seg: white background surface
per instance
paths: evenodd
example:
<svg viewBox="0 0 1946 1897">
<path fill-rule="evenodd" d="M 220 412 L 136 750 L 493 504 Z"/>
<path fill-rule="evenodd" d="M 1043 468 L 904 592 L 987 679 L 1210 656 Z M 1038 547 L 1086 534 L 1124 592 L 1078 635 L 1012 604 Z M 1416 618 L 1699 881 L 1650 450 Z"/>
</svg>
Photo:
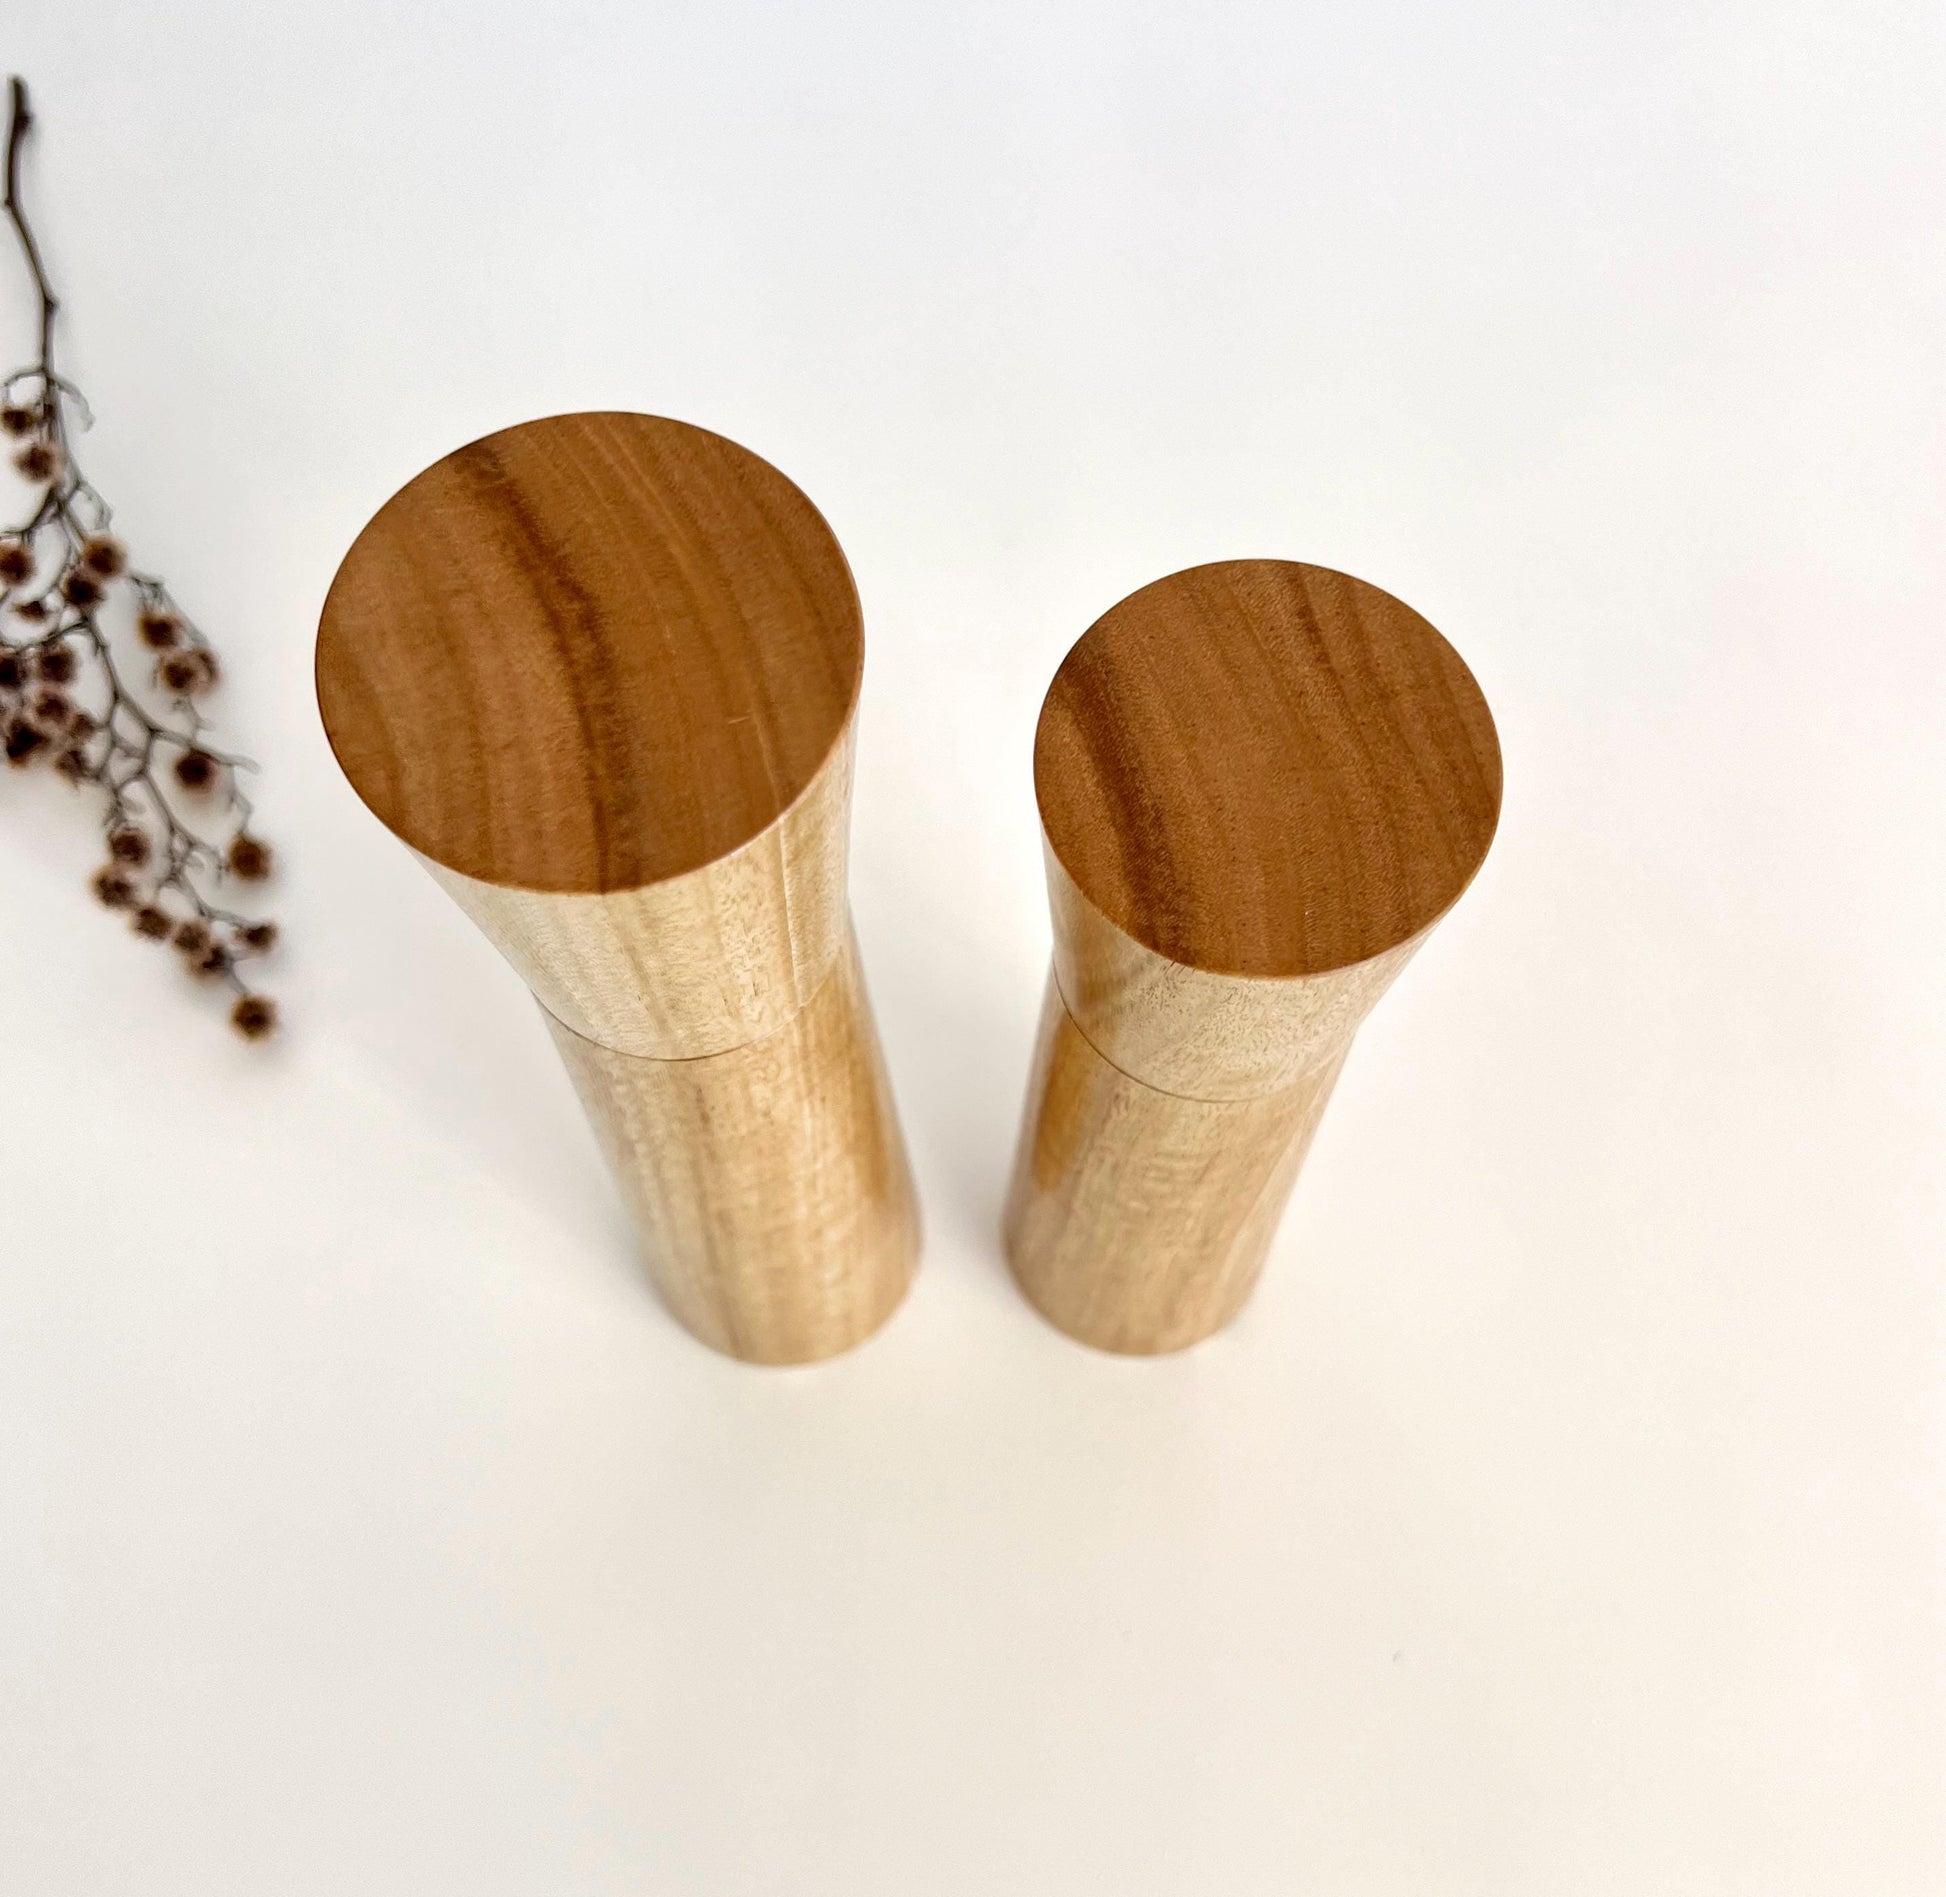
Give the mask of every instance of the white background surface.
<svg viewBox="0 0 1946 1897">
<path fill-rule="evenodd" d="M 15 5 L 4 41 L 43 114 L 30 188 L 99 424 L 82 449 L 142 562 L 167 574 L 231 659 L 224 728 L 265 761 L 264 819 L 285 854 L 287 1039 L 267 1057 L 232 1041 L 202 994 L 85 900 L 90 822 L 53 784 L 0 783 L 0 1885 L 11 1897 L 1018 1893 L 1925 1894 L 1946 1889 L 1946 1088 L 1946 585 L 1940 563 L 1946 410 L 1946 24 L 1926 4 L 693 6 Z M 440 452 L 517 418 L 608 404 L 697 420 L 774 459 L 827 513 L 859 573 L 870 641 L 855 828 L 855 906 L 930 1226 L 922 1279 L 892 1326 L 854 1357 L 808 1372 L 753 1373 L 692 1345 L 647 1293 L 585 1128 L 520 986 L 339 780 L 314 719 L 308 655 L 329 574 L 375 505 Z M 1362 1035 L 1255 1304 L 1229 1335 L 1177 1361 L 1110 1361 L 1060 1339 L 1010 1289 L 994 1236 L 1048 940 L 1028 764 L 1038 698 L 1066 645 L 1123 593 L 1185 563 L 1264 553 L 1337 564 L 1400 593 L 1461 647 L 1496 707 L 1508 765 L 1505 825 L 1478 884 Z M 7 253 L 0 319 L 25 360 L 30 303 Z"/>
</svg>

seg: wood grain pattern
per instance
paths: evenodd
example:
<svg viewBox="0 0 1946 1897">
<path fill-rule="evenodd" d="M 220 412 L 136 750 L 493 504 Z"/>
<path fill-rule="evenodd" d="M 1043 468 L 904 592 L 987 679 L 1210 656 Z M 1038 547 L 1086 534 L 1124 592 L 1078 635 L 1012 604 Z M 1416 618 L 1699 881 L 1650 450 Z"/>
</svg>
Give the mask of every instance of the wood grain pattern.
<svg viewBox="0 0 1946 1897">
<path fill-rule="evenodd" d="M 1460 657 L 1421 616 L 1377 588 L 1327 569 L 1284 561 L 1244 560 L 1192 568 L 1139 590 L 1102 617 L 1067 655 L 1050 688 L 1036 733 L 1035 785 L 1048 845 L 1081 891 L 1111 922 L 1156 954 L 1206 972 L 1276 979 L 1316 974 L 1368 959 L 1421 932 L 1455 901 L 1483 858 L 1497 822 L 1502 782 L 1497 741 L 1484 699 Z"/>
<path fill-rule="evenodd" d="M 625 1053 L 661 1059 L 704 1058 L 775 1032 L 805 1006 L 830 973 L 848 933 L 846 874 L 853 745 L 848 730 L 799 799 L 767 829 L 714 863 L 639 889 L 605 893 L 546 893 L 479 882 L 422 857 L 421 861 L 525 979 L 547 1011 L 575 1032 Z"/>
<path fill-rule="evenodd" d="M 1050 978 L 1030 1077 L 1029 1103 L 1006 1212 L 1005 1237 L 1014 1275 L 1029 1300 L 1061 1330 L 1100 1349 L 1127 1354 L 1162 1354 L 1200 1342 L 1233 1319 L 1258 1281 L 1271 1240 L 1338 1073 L 1343 1051 L 1301 1082 L 1277 1092 L 1227 1100 L 1192 1100 L 1146 1086 L 1104 1058 L 1077 1027 Z"/>
<path fill-rule="evenodd" d="M 500 431 L 447 456 L 400 489 L 359 535 L 329 590 L 317 646 L 317 688 L 327 733 L 348 779 L 382 822 L 423 856 L 482 883 L 542 891 L 597 893 L 642 888 L 717 861 L 767 828 L 808 786 L 849 723 L 862 675 L 862 624 L 855 588 L 836 539 L 806 498 L 767 462 L 719 436 L 666 418 L 601 412 L 557 417 Z"/>
<path fill-rule="evenodd" d="M 709 1344 L 757 1363 L 802 1362 L 855 1344 L 894 1308 L 916 1261 L 917 1227 L 908 1168 L 848 928 L 846 869 L 854 726 L 863 655 L 859 606 L 841 551 L 810 503 L 769 465 L 719 436 L 660 418 L 598 413 L 530 423 L 460 449 L 408 484 L 358 537 L 327 598 L 318 644 L 319 702 L 333 747 L 360 797 L 414 852 L 533 989 L 638 1223 L 652 1275 L 676 1315 Z"/>
<path fill-rule="evenodd" d="M 890 1317 L 910 1282 L 920 1245 L 916 1200 L 854 944 L 848 939 L 836 965 L 809 1005 L 769 1038 L 703 1060 L 643 1060 L 588 1042 L 549 1016 L 549 1028 L 643 1235 L 650 1270 L 664 1300 L 691 1332 L 717 1349 L 750 1362 L 781 1365 L 826 1357 L 856 1345 Z"/>
<path fill-rule="evenodd" d="M 1388 595 L 1341 574 L 1287 562 L 1247 561 L 1193 569 L 1143 589 L 1099 620 L 1064 660 L 1044 704 L 1034 755 L 1055 938 L 1052 976 L 1006 1221 L 1009 1260 L 1027 1296 L 1062 1329 L 1105 1349 L 1142 1353 L 1183 1348 L 1229 1321 L 1255 1283 L 1283 1206 L 1358 1026 L 1478 870 L 1498 820 L 1502 769 L 1491 716 L 1464 662 L 1425 621 Z"/>
<path fill-rule="evenodd" d="M 1216 1101 L 1274 1093 L 1293 1085 L 1340 1053 L 1369 1011 L 1426 939 L 1427 929 L 1363 961 L 1316 976 L 1278 980 L 1211 973 L 1161 957 L 1120 930 L 1086 900 L 1050 849 L 1044 852 L 1054 929 L 1054 976 L 1078 1025 L 1102 1053 L 1130 1076 L 1169 1093 Z"/>
</svg>

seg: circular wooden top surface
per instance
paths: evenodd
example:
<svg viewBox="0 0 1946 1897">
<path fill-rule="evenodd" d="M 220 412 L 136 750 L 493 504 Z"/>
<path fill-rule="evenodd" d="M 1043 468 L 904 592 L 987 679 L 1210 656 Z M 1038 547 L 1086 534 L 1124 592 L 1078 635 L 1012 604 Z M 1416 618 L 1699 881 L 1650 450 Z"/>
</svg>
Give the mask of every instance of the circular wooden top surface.
<svg viewBox="0 0 1946 1897">
<path fill-rule="evenodd" d="M 317 644 L 317 686 L 324 723 L 337 758 L 364 802 L 406 843 L 441 864 L 488 883 L 553 892 L 609 892 L 641 887 L 711 863 L 759 834 L 802 793 L 847 727 L 862 676 L 862 622 L 855 586 L 834 535 L 804 495 L 768 463 L 724 438 L 677 421 L 625 413 L 585 413 L 540 420 L 490 435 L 440 460 L 392 497 L 357 538 L 329 590 Z"/>
<path fill-rule="evenodd" d="M 1476 681 L 1452 647 L 1419 615 L 1383 591 L 1325 567 L 1252 559 L 1190 568 L 1141 589 L 1110 610 L 1072 647 L 1050 687 L 1036 732 L 1035 783 L 1043 824 L 1053 852 L 1084 895 L 1125 932 L 1161 956 L 1209 972 L 1276 979 L 1316 974 L 1364 960 L 1417 934 L 1456 900 L 1483 860 L 1498 821 L 1503 774 L 1493 721 Z"/>
</svg>

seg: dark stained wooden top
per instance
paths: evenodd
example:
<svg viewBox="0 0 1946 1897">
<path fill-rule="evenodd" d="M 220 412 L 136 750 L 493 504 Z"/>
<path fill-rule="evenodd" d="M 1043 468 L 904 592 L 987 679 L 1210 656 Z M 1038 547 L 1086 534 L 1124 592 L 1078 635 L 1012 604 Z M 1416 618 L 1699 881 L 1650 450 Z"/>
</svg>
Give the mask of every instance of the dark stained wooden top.
<svg viewBox="0 0 1946 1897">
<path fill-rule="evenodd" d="M 670 419 L 591 412 L 536 421 L 491 435 L 442 458 L 392 497 L 357 538 L 330 588 L 317 641 L 317 686 L 324 724 L 340 763 L 364 802 L 404 841 L 441 864 L 492 884 L 558 892 L 628 890 L 693 870 L 737 848 L 768 826 L 806 787 L 849 721 L 862 673 L 862 625 L 856 590 L 836 538 L 805 496 L 766 461 L 717 435 Z"/>
<path fill-rule="evenodd" d="M 1369 958 L 1417 933 L 1456 900 L 1483 860 L 1497 824 L 1503 780 L 1493 720 L 1476 682 L 1453 648 L 1419 615 L 1383 591 L 1330 569 L 1282 561 L 1245 559 L 1188 569 L 1143 588 L 1110 610 L 1072 647 L 1049 689 L 1037 728 L 1034 781 L 1050 847 L 1082 892 L 1121 929 L 1162 956 L 1211 973 L 1286 978 L 1324 972 Z"/>
</svg>

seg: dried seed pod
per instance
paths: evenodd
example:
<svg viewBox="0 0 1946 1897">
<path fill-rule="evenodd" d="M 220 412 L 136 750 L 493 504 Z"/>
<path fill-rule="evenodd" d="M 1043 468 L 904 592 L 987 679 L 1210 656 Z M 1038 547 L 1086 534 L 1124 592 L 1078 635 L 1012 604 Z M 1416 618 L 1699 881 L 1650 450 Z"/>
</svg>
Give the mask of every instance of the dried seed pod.
<svg viewBox="0 0 1946 1897">
<path fill-rule="evenodd" d="M 216 683 L 218 668 L 214 656 L 199 647 L 165 654 L 156 667 L 156 677 L 159 685 L 179 696 L 193 696 L 209 689 Z"/>
<path fill-rule="evenodd" d="M 250 994 L 240 998 L 232 1009 L 231 1020 L 237 1032 L 247 1039 L 254 1040 L 265 1038 L 275 1030 L 278 1016 L 275 1003 L 266 997 Z"/>
<path fill-rule="evenodd" d="M 126 909 L 134 906 L 138 899 L 138 891 L 135 881 L 126 870 L 117 865 L 109 864 L 97 870 L 91 880 L 91 887 L 96 897 L 104 906 L 115 909 Z"/>
<path fill-rule="evenodd" d="M 13 464 L 18 472 L 29 481 L 43 485 L 50 485 L 59 479 L 65 467 L 65 458 L 58 446 L 46 441 L 32 441 L 14 456 Z"/>
<path fill-rule="evenodd" d="M 186 790 L 195 794 L 205 793 L 215 785 L 220 771 L 217 760 L 198 747 L 184 751 L 173 767 L 175 779 Z"/>
<path fill-rule="evenodd" d="M 228 854 L 228 865 L 233 874 L 246 881 L 261 881 L 269 877 L 274 865 L 274 853 L 268 844 L 247 833 L 241 833 L 232 841 Z"/>
<path fill-rule="evenodd" d="M 82 542 L 79 556 L 81 563 L 93 575 L 100 579 L 111 580 L 121 575 L 127 568 L 126 552 L 121 543 L 111 535 L 95 533 Z"/>
</svg>

